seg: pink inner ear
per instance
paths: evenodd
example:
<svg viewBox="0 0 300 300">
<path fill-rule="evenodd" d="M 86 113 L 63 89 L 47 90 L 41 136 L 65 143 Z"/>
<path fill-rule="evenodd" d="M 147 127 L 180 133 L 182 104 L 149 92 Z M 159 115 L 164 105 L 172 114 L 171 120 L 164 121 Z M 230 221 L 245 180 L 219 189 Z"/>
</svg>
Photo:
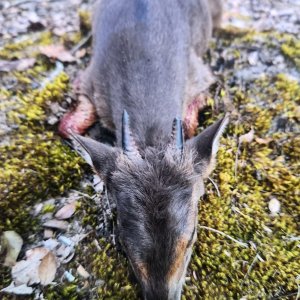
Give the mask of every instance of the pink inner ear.
<svg viewBox="0 0 300 300">
<path fill-rule="evenodd" d="M 198 127 L 198 117 L 199 111 L 203 109 L 206 104 L 206 98 L 204 94 L 202 94 L 192 100 L 188 106 L 184 117 L 184 123 L 185 137 L 189 139 L 195 135 L 197 127 Z"/>
<path fill-rule="evenodd" d="M 70 138 L 69 134 L 70 130 L 77 134 L 83 135 L 90 126 L 93 125 L 96 120 L 96 113 L 94 105 L 91 103 L 87 97 L 83 95 L 79 95 L 77 105 L 75 109 L 65 114 L 61 120 L 59 126 L 59 134 L 65 138 Z"/>
</svg>

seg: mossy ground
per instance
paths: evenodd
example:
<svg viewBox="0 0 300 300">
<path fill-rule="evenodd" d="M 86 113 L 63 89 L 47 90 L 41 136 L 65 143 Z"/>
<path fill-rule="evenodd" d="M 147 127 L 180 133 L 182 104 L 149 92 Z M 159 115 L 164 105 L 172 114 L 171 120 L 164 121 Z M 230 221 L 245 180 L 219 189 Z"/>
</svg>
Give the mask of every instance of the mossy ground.
<svg viewBox="0 0 300 300">
<path fill-rule="evenodd" d="M 236 62 L 233 68 L 225 69 L 218 84 L 212 90 L 214 100 L 201 116 L 203 128 L 219 117 L 227 107 L 232 113 L 231 123 L 224 136 L 213 178 L 220 192 L 219 198 L 213 183 L 207 182 L 206 194 L 200 203 L 198 237 L 189 269 L 182 299 L 262 299 L 295 297 L 299 287 L 300 254 L 299 237 L 300 196 L 299 161 L 300 149 L 299 124 L 300 84 L 284 74 L 265 74 L 256 79 L 241 83 L 237 77 L 234 81 L 236 72 L 247 66 L 243 60 L 248 48 L 257 44 L 258 39 L 262 47 L 282 53 L 290 63 L 298 64 L 298 47 L 292 37 L 276 33 L 263 34 L 229 28 L 219 32 L 213 49 L 228 48 L 224 56 L 225 61 L 233 58 Z M 15 230 L 23 236 L 27 243 L 33 242 L 40 229 L 38 221 L 30 216 L 34 204 L 53 196 L 61 195 L 77 185 L 83 174 L 82 160 L 66 146 L 62 144 L 53 127 L 47 125 L 46 120 L 50 102 L 61 102 L 70 88 L 67 74 L 62 73 L 42 89 L 35 89 L 32 83 L 41 79 L 52 67 L 30 49 L 39 44 L 51 43 L 51 35 L 42 34 L 40 39 L 6 46 L 0 53 L 0 58 L 22 57 L 28 51 L 38 58 L 36 66 L 31 70 L 11 74 L 16 83 L 15 88 L 10 90 L 3 86 L 0 93 L 2 110 L 6 112 L 7 121 L 12 129 L 8 142 L 0 147 L 0 230 Z M 129 279 L 130 270 L 126 259 L 109 238 L 102 237 L 96 232 L 99 209 L 87 198 L 78 209 L 78 215 L 84 226 L 95 231 L 79 245 L 76 257 L 92 275 L 87 286 L 78 277 L 74 283 L 64 283 L 57 279 L 58 285 L 44 289 L 45 299 L 138 299 L 138 287 Z M 280 214 L 272 216 L 268 207 L 269 202 L 274 196 L 281 204 Z M 9 269 L 0 269 L 0 289 L 10 283 Z M 249 143 L 239 144 L 239 137 L 252 129 L 255 133 L 255 139 Z M 227 236 L 247 244 L 244 247 Z M 75 265 L 70 262 L 69 269 L 75 269 Z M 205 227 L 217 230 L 223 234 L 211 231 Z M 220 52 L 212 50 L 213 57 Z"/>
</svg>

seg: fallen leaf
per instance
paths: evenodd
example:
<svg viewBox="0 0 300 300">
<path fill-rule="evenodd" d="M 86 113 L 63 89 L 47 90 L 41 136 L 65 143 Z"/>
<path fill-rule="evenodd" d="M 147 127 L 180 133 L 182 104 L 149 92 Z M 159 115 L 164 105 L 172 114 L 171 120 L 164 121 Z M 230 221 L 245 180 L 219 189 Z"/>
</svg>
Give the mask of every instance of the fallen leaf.
<svg viewBox="0 0 300 300">
<path fill-rule="evenodd" d="M 9 286 L 0 290 L 0 292 L 3 292 L 11 294 L 20 295 L 29 295 L 33 293 L 33 288 L 29 287 L 25 284 L 24 284 L 17 286 L 16 287 L 13 281 Z"/>
<path fill-rule="evenodd" d="M 21 250 L 23 244 L 23 240 L 19 234 L 14 231 L 4 231 L 1 240 L 1 244 L 4 249 L 5 252 L 6 250 L 6 254 L 4 264 L 6 266 L 11 266 L 15 265 L 16 262 L 19 254 Z"/>
<path fill-rule="evenodd" d="M 59 210 L 58 211 L 55 215 L 56 218 L 60 220 L 62 220 L 70 218 L 74 213 L 76 209 L 76 202 L 72 202 L 72 203 L 66 205 Z"/>
<path fill-rule="evenodd" d="M 65 230 L 63 231 L 67 230 L 68 226 L 69 223 L 65 221 L 53 219 L 51 220 L 50 220 L 44 223 L 43 226 L 46 227 L 58 229 L 63 230 Z"/>
<path fill-rule="evenodd" d="M 56 59 L 62 62 L 72 62 L 76 61 L 76 58 L 66 49 L 61 45 L 51 45 L 47 46 L 41 46 L 40 49 L 40 53 L 52 59 Z"/>
<path fill-rule="evenodd" d="M 77 51 L 76 50 L 75 57 L 79 59 L 85 56 L 87 52 L 85 48 L 83 48 L 81 49 Z"/>
<path fill-rule="evenodd" d="M 31 285 L 36 284 L 40 282 L 40 279 L 38 275 L 38 269 L 40 262 L 40 260 L 22 260 L 18 262 L 17 262 L 15 266 L 12 269 L 12 277 L 17 285 L 25 284 L 27 285 Z"/>
<path fill-rule="evenodd" d="M 259 144 L 267 144 L 271 142 L 273 140 L 270 138 L 265 138 L 267 139 L 257 138 L 259 137 L 255 138 L 255 141 Z"/>
<path fill-rule="evenodd" d="M 89 278 L 90 275 L 80 263 L 77 269 L 77 273 L 82 277 L 85 279 Z"/>
<path fill-rule="evenodd" d="M 42 259 L 50 252 L 46 249 L 42 247 L 38 247 L 38 248 L 31 249 L 26 252 L 26 260 L 22 260 L 18 262 L 13 266 L 12 271 L 12 279 L 13 277 L 15 283 L 18 285 L 24 284 L 29 285 L 35 284 L 40 282 L 40 278 L 38 273 L 38 269 Z"/>
<path fill-rule="evenodd" d="M 48 254 L 49 250 L 43 247 L 39 247 L 31 249 L 30 249 L 26 251 L 26 259 L 29 260 L 40 260 L 45 256 Z"/>
<path fill-rule="evenodd" d="M 51 239 L 53 238 L 49 239 L 43 242 L 43 246 L 50 251 L 55 251 L 57 247 L 59 244 L 57 240 L 55 239 Z"/>
<path fill-rule="evenodd" d="M 57 268 L 57 266 L 56 259 L 52 252 L 49 252 L 42 260 L 39 266 L 38 271 L 40 282 L 43 285 L 47 285 L 49 284 L 54 280 Z"/>
<path fill-rule="evenodd" d="M 239 143 L 251 143 L 253 141 L 254 137 L 254 131 L 252 128 L 249 132 L 239 137 Z"/>
<path fill-rule="evenodd" d="M 23 59 L 15 60 L 11 61 L 5 60 L 0 60 L 0 72 L 23 71 L 24 71 L 31 67 L 35 64 L 36 60 L 37 59 L 31 58 L 25 58 Z"/>
</svg>

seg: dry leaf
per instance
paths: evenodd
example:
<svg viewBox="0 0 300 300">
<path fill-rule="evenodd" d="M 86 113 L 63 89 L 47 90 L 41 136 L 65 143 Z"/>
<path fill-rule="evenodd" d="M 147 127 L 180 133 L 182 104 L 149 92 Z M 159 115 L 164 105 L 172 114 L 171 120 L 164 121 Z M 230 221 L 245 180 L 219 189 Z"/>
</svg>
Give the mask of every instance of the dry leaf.
<svg viewBox="0 0 300 300">
<path fill-rule="evenodd" d="M 239 143 L 251 143 L 253 141 L 254 137 L 254 131 L 252 128 L 249 132 L 239 137 Z"/>
<path fill-rule="evenodd" d="M 12 271 L 12 276 L 14 280 L 14 281 L 17 285 L 24 284 L 30 285 L 35 284 L 40 282 L 39 274 L 38 273 L 38 269 L 42 259 L 50 252 L 47 249 L 40 247 L 32 249 L 31 249 L 26 252 L 26 260 L 22 260 L 18 262 L 13 266 Z"/>
<path fill-rule="evenodd" d="M 17 262 L 15 266 L 12 269 L 12 277 L 17 285 L 24 284 L 28 285 L 32 285 L 40 282 L 40 279 L 38 275 L 38 268 L 40 264 L 40 260 L 23 260 L 18 262 Z"/>
<path fill-rule="evenodd" d="M 90 274 L 86 271 L 82 265 L 79 265 L 77 269 L 77 273 L 82 277 L 85 279 L 89 278 Z"/>
<path fill-rule="evenodd" d="M 259 137 L 255 138 L 255 141 L 259 144 L 267 144 L 271 142 L 273 140 L 270 138 L 265 138 L 267 139 L 257 138 Z"/>
<path fill-rule="evenodd" d="M 45 256 L 48 254 L 49 250 L 45 248 L 41 247 L 37 247 L 37 248 L 30 249 L 26 251 L 26 259 L 29 260 L 40 260 Z"/>
<path fill-rule="evenodd" d="M 59 244 L 57 240 L 55 239 L 49 239 L 43 242 L 43 246 L 50 251 L 55 251 L 55 250 Z"/>
<path fill-rule="evenodd" d="M 74 213 L 76 209 L 76 202 L 72 202 L 72 203 L 66 205 L 59 210 L 55 215 L 55 216 L 57 219 L 62 220 L 70 218 Z"/>
<path fill-rule="evenodd" d="M 1 292 L 10 293 L 8 294 L 23 295 L 29 295 L 33 293 L 33 288 L 29 287 L 25 284 L 24 284 L 17 286 L 16 287 L 13 281 L 9 286 L 1 290 L 0 291 Z"/>
<path fill-rule="evenodd" d="M 4 60 L 0 60 L 0 72 L 22 71 L 24 71 L 31 67 L 35 64 L 36 60 L 35 58 L 23 58 L 25 59 L 21 59 L 12 61 Z"/>
<path fill-rule="evenodd" d="M 63 231 L 67 230 L 69 223 L 65 221 L 53 219 L 51 220 L 50 220 L 44 223 L 43 226 L 46 227 L 58 229 L 63 230 L 65 230 Z"/>
<path fill-rule="evenodd" d="M 85 48 L 83 48 L 77 51 L 76 52 L 75 54 L 76 58 L 80 59 L 81 58 L 85 56 L 87 52 Z"/>
<path fill-rule="evenodd" d="M 58 257 L 60 262 L 63 263 L 69 263 L 67 262 L 71 261 L 75 254 L 74 248 L 72 245 L 71 247 L 62 245 L 57 249 L 56 254 Z"/>
<path fill-rule="evenodd" d="M 61 45 L 50 45 L 48 46 L 41 46 L 40 49 L 41 54 L 42 54 L 52 59 L 56 59 L 62 62 L 72 62 L 76 61 L 76 58 L 66 49 Z"/>
<path fill-rule="evenodd" d="M 19 234 L 18 234 L 14 231 L 5 231 L 2 236 L 1 240 L 1 244 L 4 249 L 6 253 L 4 264 L 6 266 L 11 266 L 15 265 L 16 262 L 19 254 L 21 250 L 23 244 L 23 240 Z"/>
<path fill-rule="evenodd" d="M 38 271 L 40 282 L 43 285 L 47 285 L 49 284 L 54 280 L 57 268 L 57 266 L 56 259 L 52 252 L 49 252 L 42 260 L 39 266 Z"/>
</svg>

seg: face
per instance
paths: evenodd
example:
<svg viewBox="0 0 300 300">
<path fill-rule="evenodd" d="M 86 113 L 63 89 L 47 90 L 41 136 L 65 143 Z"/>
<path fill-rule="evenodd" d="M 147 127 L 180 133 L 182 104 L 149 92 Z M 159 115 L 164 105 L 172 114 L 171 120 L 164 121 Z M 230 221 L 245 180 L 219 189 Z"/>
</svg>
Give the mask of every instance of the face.
<svg viewBox="0 0 300 300">
<path fill-rule="evenodd" d="M 179 158 L 177 153 L 160 153 L 149 151 L 143 160 L 132 161 L 124 156 L 119 158 L 116 169 L 113 173 L 111 182 L 108 188 L 117 205 L 118 227 L 122 244 L 138 280 L 142 288 L 145 299 L 180 299 L 181 292 L 185 277 L 186 270 L 192 253 L 192 247 L 196 239 L 197 209 L 198 200 L 203 190 L 202 178 L 194 172 L 192 161 L 186 154 L 183 158 Z"/>
<path fill-rule="evenodd" d="M 171 142 L 162 149 L 154 148 L 146 148 L 141 153 L 133 139 L 129 124 L 129 117 L 125 111 L 123 115 L 122 140 L 122 149 L 114 148 L 87 138 L 73 135 L 74 142 L 80 145 L 80 153 L 96 171 L 104 181 L 111 196 L 117 205 L 117 216 L 120 238 L 133 269 L 141 286 L 145 300 L 179 300 L 186 271 L 192 252 L 192 247 L 196 239 L 197 217 L 198 211 L 197 206 L 199 198 L 204 192 L 203 179 L 207 177 L 212 170 L 219 143 L 219 139 L 228 121 L 228 117 L 223 118 L 183 145 L 183 134 L 181 121 L 174 120 Z"/>
</svg>

